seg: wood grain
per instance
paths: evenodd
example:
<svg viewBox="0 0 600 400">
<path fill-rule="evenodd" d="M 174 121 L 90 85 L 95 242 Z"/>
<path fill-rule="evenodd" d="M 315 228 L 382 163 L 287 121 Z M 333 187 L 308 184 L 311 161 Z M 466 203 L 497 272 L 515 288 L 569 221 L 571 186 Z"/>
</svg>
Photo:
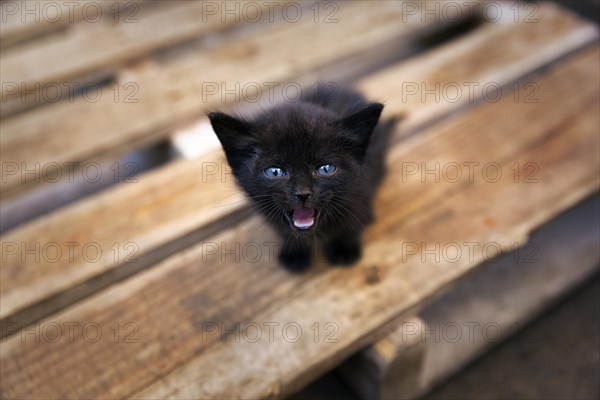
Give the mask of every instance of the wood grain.
<svg viewBox="0 0 600 400">
<path fill-rule="evenodd" d="M 387 176 L 382 196 L 394 190 L 398 197 L 387 201 L 380 196 L 376 209 L 385 216 L 368 230 L 364 259 L 352 269 L 328 268 L 321 263 L 304 275 L 290 275 L 277 266 L 271 251 L 275 237 L 255 219 L 217 235 L 133 278 L 118 284 L 40 322 L 40 332 L 51 323 L 97 323 L 106 332 L 113 323 L 133 322 L 138 328 L 137 343 L 114 342 L 110 335 L 93 344 L 83 340 L 60 340 L 53 344 L 44 336 L 38 343 L 17 333 L 2 344 L 2 390 L 8 398 L 41 397 L 127 397 L 136 394 L 141 398 L 204 398 L 281 396 L 297 389 L 364 346 L 382 336 L 387 324 L 480 264 L 482 255 L 452 263 L 423 263 L 417 254 L 403 259 L 402 243 L 497 242 L 506 250 L 517 241 L 522 244 L 530 231 L 598 188 L 598 77 L 590 72 L 597 70 L 598 50 L 597 46 L 556 66 L 535 80 L 540 86 L 540 103 L 514 104 L 512 97 L 476 106 L 411 139 L 409 149 L 420 161 L 435 161 L 450 156 L 471 158 L 484 153 L 504 166 L 534 161 L 539 167 L 539 184 L 515 183 L 510 173 L 494 184 L 479 180 L 451 186 L 417 180 L 404 183 L 396 170 Z M 255 342 L 235 339 L 236 323 L 262 326 L 262 337 Z M 414 207 L 410 218 L 391 218 L 402 208 L 404 191 L 421 200 L 420 207 Z M 282 330 L 286 323 L 298 324 L 304 334 L 299 342 L 284 340 Z M 333 336 L 338 342 L 326 341 L 328 322 L 340 328 Z M 392 167 L 402 162 L 400 150 L 391 153 L 387 164 Z M 244 253 L 244 249 L 258 246 L 262 252 L 259 258 Z M 466 127 L 477 127 L 479 138 L 464 134 Z M 271 343 L 268 328 L 270 321 L 277 325 Z M 313 323 L 319 322 L 319 340 L 314 339 Z M 539 112 L 554 116 L 547 121 L 538 119 Z M 520 129 L 510 129 L 502 122 L 508 120 Z M 461 153 L 446 152 L 447 148 L 463 149 Z"/>
<path fill-rule="evenodd" d="M 89 243 L 97 243 L 103 251 L 104 257 L 93 263 L 87 262 L 79 251 L 68 263 L 34 262 L 11 257 L 2 267 L 0 315 L 3 319 L 40 301 L 123 264 L 124 246 L 130 245 L 128 255 L 137 247 L 136 255 L 141 256 L 168 242 L 174 241 L 194 231 L 200 230 L 221 218 L 246 206 L 227 171 L 222 154 L 218 151 L 195 160 L 184 160 L 142 176 L 137 183 L 123 184 L 90 199 L 27 224 L 2 236 L 2 241 L 30 247 L 40 242 L 40 249 L 52 241 L 60 244 L 76 242 L 82 247 Z M 373 98 L 386 91 L 391 82 L 402 81 L 406 71 L 419 70 L 432 71 L 428 77 L 440 75 L 456 54 L 455 62 L 469 63 L 478 59 L 488 60 L 484 49 L 493 48 L 488 61 L 479 64 L 481 68 L 476 74 L 473 68 L 468 76 L 453 76 L 457 82 L 497 77 L 497 83 L 506 84 L 530 72 L 547 61 L 546 55 L 537 63 L 538 54 L 559 53 L 557 49 L 568 51 L 581 42 L 573 43 L 571 29 L 550 30 L 539 24 L 526 24 L 523 31 L 516 27 L 523 39 L 518 47 L 511 45 L 516 38 L 502 25 L 494 24 L 483 29 L 495 28 L 499 34 L 487 36 L 490 41 L 483 43 L 472 52 L 462 51 L 480 31 L 456 41 L 457 52 L 453 52 L 451 47 L 434 50 L 425 57 L 403 63 L 384 72 L 386 79 L 379 79 L 377 74 L 366 81 L 367 94 Z M 450 104 L 439 102 L 424 102 L 419 110 L 414 103 L 399 136 L 403 134 L 407 126 L 416 126 L 423 115 L 442 115 L 465 105 L 464 101 Z M 584 37 L 588 37 L 589 27 L 555 13 L 555 8 L 550 8 L 549 24 L 560 20 L 559 26 L 569 26 Z M 404 205 L 395 216 L 408 215 L 419 204 L 407 191 L 400 195 Z M 400 151 L 407 162 L 413 161 L 410 155 L 413 145 L 409 141 Z M 114 251 L 110 249 L 115 243 L 121 246 L 121 256 L 115 262 Z M 387 195 L 385 187 L 381 199 L 391 203 L 394 191 Z M 573 88 L 589 93 L 590 87 L 582 87 L 575 81 Z M 501 148 L 510 148 L 511 143 L 494 139 Z M 512 99 L 516 93 L 509 91 L 502 97 L 505 102 Z M 449 144 L 453 154 L 465 154 L 453 144 Z M 481 137 L 474 126 L 466 135 Z M 97 224 L 99 216 L 104 220 L 110 220 L 111 224 Z M 521 87 L 522 97 L 529 93 L 529 88 Z M 505 65 L 493 61 L 499 54 Z M 566 108 L 578 107 L 580 103 L 576 100 Z M 544 116 L 543 120 L 552 123 L 553 116 Z M 472 104 L 482 99 L 479 95 L 467 104 Z M 484 160 L 490 153 L 486 152 L 477 157 Z M 49 311 L 53 304 L 43 304 Z M 503 70 L 514 72 L 510 74 L 499 73 Z M 440 69 L 434 69 L 431 65 L 439 65 Z M 521 112 L 520 103 L 515 112 Z M 506 52 L 515 56 L 509 59 Z"/>
<path fill-rule="evenodd" d="M 126 17 L 140 9 L 145 0 L 134 0 L 126 2 L 99 2 L 92 0 L 83 0 L 71 3 L 65 2 L 54 2 L 50 4 L 39 1 L 35 3 L 22 0 L 22 1 L 1 2 L 2 22 L 0 29 L 2 39 L 0 46 L 3 50 L 25 41 L 60 31 L 78 21 L 85 20 L 91 23 L 96 20 L 96 12 L 107 13 L 114 17 L 119 15 Z M 117 14 L 120 12 L 125 14 Z"/>
<path fill-rule="evenodd" d="M 596 194 L 534 231 L 527 243 L 496 260 L 486 262 L 460 281 L 439 292 L 419 313 L 419 317 L 399 322 L 394 332 L 361 351 L 341 366 L 340 371 L 346 380 L 363 398 L 406 399 L 418 398 L 435 385 L 462 368 L 478 356 L 512 335 L 533 344 L 540 338 L 522 335 L 522 330 L 530 321 L 597 271 L 600 255 L 598 247 L 600 219 L 598 205 L 599 198 Z"/>
<path fill-rule="evenodd" d="M 557 59 L 585 43 L 589 43 L 598 37 L 598 28 L 594 25 L 578 25 L 577 18 L 563 10 L 548 3 L 541 3 L 536 13 L 537 22 L 516 22 L 510 18 L 482 25 L 476 32 L 446 43 L 436 50 L 413 57 L 403 64 L 392 66 L 363 80 L 358 86 L 368 93 L 377 93 L 378 98 L 386 104 L 383 116 L 405 113 L 404 129 L 407 134 L 428 123 L 432 123 L 458 106 L 473 104 L 482 98 L 486 101 L 497 101 L 497 96 L 514 96 L 519 88 L 518 84 L 511 85 L 515 79 Z M 535 101 L 535 87 L 531 86 L 528 94 L 517 101 Z M 503 8 L 504 16 L 511 13 L 510 8 Z M 501 92 L 497 88 L 507 85 Z M 519 85 L 527 85 L 526 80 Z"/>
<path fill-rule="evenodd" d="M 0 67 L 3 72 L 3 82 L 17 84 L 8 92 L 3 89 L 1 95 L 4 103 L 1 117 L 7 117 L 31 107 L 42 105 L 47 102 L 55 102 L 53 93 L 46 87 L 59 86 L 68 99 L 68 91 L 64 81 L 76 86 L 79 90 L 87 84 L 95 82 L 94 78 L 99 72 L 105 76 L 115 74 L 120 67 L 158 51 L 190 40 L 197 39 L 208 33 L 218 33 L 254 18 L 269 20 L 269 7 L 263 2 L 256 2 L 251 9 L 243 8 L 241 3 L 236 7 L 229 7 L 226 15 L 221 4 L 196 1 L 180 1 L 168 2 L 160 1 L 154 7 L 141 9 L 132 2 L 120 12 L 116 14 L 114 2 L 106 8 L 98 21 L 92 22 L 83 21 L 52 40 L 41 41 L 38 45 L 23 46 L 10 51 L 0 59 Z M 271 3 L 271 13 L 281 8 L 283 1 L 276 3 Z M 41 92 L 39 97 L 21 94 Z M 257 24 L 260 20 L 252 21 Z"/>
<path fill-rule="evenodd" d="M 495 345 L 512 333 L 521 334 L 520 340 L 536 340 L 540 338 L 522 336 L 522 331 L 533 318 L 543 312 L 597 272 L 600 259 L 598 243 L 600 239 L 598 209 L 598 194 L 562 214 L 556 219 L 533 232 L 528 243 L 521 249 L 521 253 L 510 253 L 503 259 L 486 266 L 456 288 L 451 288 L 431 307 L 425 307 L 421 314 L 430 326 L 437 323 L 441 326 L 453 320 L 460 324 L 466 321 L 480 321 L 481 325 L 474 328 L 473 340 L 460 340 L 454 344 L 442 341 L 428 343 L 429 348 L 425 359 L 422 380 L 423 388 L 432 386 Z M 487 323 L 496 323 L 501 327 L 503 335 L 495 341 L 491 328 L 488 333 L 482 331 Z M 471 290 L 470 295 L 461 297 L 461 289 Z M 476 310 L 474 304 L 479 306 Z"/>
</svg>

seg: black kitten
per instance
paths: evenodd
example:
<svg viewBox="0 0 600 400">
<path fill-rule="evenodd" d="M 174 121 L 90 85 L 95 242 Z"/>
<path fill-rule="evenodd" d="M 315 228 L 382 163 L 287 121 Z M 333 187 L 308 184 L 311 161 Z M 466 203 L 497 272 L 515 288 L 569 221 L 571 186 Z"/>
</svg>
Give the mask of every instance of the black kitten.
<svg viewBox="0 0 600 400">
<path fill-rule="evenodd" d="M 209 113 L 213 128 L 221 142 L 230 165 L 239 183 L 249 196 L 255 206 L 283 237 L 284 244 L 279 256 L 280 263 L 293 270 L 304 270 L 309 264 L 317 243 L 324 248 L 327 260 L 333 264 L 351 264 L 361 257 L 360 235 L 365 225 L 372 221 L 372 202 L 375 190 L 383 174 L 383 142 L 378 147 L 373 133 L 383 108 L 380 103 L 368 103 L 362 95 L 352 90 L 322 87 L 307 96 L 302 96 L 298 102 L 279 105 L 250 119 L 237 118 L 221 113 Z"/>
</svg>

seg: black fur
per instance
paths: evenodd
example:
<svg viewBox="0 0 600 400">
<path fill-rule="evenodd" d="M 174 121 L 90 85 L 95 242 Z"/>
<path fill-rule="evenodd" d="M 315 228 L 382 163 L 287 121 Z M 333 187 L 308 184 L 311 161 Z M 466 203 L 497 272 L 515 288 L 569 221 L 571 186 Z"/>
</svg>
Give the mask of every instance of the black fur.
<svg viewBox="0 0 600 400">
<path fill-rule="evenodd" d="M 365 225 L 372 221 L 372 202 L 375 191 L 384 173 L 384 153 L 390 126 L 376 128 L 383 106 L 378 103 L 370 103 L 360 94 L 352 90 L 322 87 L 303 96 L 297 102 L 278 105 L 249 119 L 234 117 L 221 113 L 210 113 L 209 117 L 213 127 L 222 144 L 234 174 L 256 208 L 283 238 L 284 244 L 279 256 L 280 262 L 290 269 L 298 271 L 308 267 L 317 244 L 325 249 L 325 256 L 330 263 L 348 265 L 361 258 L 360 235 Z M 310 229 L 302 230 L 295 227 L 290 218 L 292 210 L 302 205 L 318 210 L 315 222 Z M 289 173 L 283 178 L 275 179 L 265 176 L 263 171 L 270 167 L 280 167 Z M 316 174 L 316 169 L 325 164 L 337 166 L 336 172 L 329 177 Z"/>
</svg>

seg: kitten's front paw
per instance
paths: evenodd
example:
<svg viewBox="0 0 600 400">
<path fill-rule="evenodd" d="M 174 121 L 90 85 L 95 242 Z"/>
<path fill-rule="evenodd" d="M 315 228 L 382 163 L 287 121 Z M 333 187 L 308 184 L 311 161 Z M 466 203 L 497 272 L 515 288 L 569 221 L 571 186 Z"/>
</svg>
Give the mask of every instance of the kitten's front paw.
<svg viewBox="0 0 600 400">
<path fill-rule="evenodd" d="M 287 248 L 285 246 L 279 254 L 279 262 L 287 269 L 292 272 L 301 272 L 307 269 L 310 265 L 311 258 L 311 254 L 310 250 L 301 248 Z"/>
<path fill-rule="evenodd" d="M 333 241 L 325 248 L 325 255 L 329 263 L 333 264 L 349 266 L 359 260 L 361 256 L 361 249 L 359 241 Z"/>
</svg>

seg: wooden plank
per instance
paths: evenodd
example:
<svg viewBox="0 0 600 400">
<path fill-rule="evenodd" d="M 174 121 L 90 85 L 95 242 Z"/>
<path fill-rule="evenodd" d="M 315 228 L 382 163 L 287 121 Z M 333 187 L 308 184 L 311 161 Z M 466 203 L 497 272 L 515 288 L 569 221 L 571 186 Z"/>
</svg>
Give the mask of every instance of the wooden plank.
<svg viewBox="0 0 600 400">
<path fill-rule="evenodd" d="M 439 307 L 424 308 L 422 312 L 423 318 L 431 324 L 439 323 L 441 325 L 453 320 L 460 324 L 467 318 L 472 321 L 482 321 L 481 325 L 474 327 L 474 341 L 470 342 L 461 340 L 454 346 L 449 343 L 431 343 L 424 364 L 423 387 L 428 388 L 455 371 L 460 367 L 503 339 L 505 335 L 494 342 L 493 327 L 487 332 L 483 332 L 487 323 L 500 325 L 503 333 L 515 332 L 518 336 L 531 318 L 544 311 L 548 306 L 583 282 L 597 271 L 599 261 L 599 244 L 598 195 L 575 208 L 568 211 L 549 224 L 535 231 L 532 235 L 529 243 L 535 245 L 521 248 L 525 251 L 519 255 L 509 254 L 509 258 L 520 257 L 524 259 L 534 254 L 531 249 L 537 249 L 534 256 L 540 263 L 524 263 L 517 273 L 508 274 L 506 266 L 510 261 L 500 260 L 488 274 L 488 282 L 484 284 L 485 277 L 479 274 L 465 284 L 488 287 L 487 296 L 478 304 L 482 307 L 476 311 L 470 309 L 466 312 L 459 313 L 461 302 L 466 301 L 449 292 L 440 299 Z M 458 312 L 441 315 L 453 307 Z M 520 336 L 520 340 L 531 340 L 536 338 Z M 493 286 L 489 281 L 494 280 Z"/>
<path fill-rule="evenodd" d="M 205 34 L 223 31 L 238 23 L 250 20 L 255 23 L 282 7 L 283 2 L 273 3 L 255 2 L 253 7 L 247 8 L 238 3 L 236 7 L 229 7 L 227 14 L 221 4 L 196 1 L 163 2 L 156 6 L 140 11 L 139 6 L 130 10 L 129 14 L 125 12 L 118 13 L 105 11 L 100 19 L 92 24 L 83 22 L 53 40 L 12 50 L 0 59 L 0 67 L 3 72 L 2 100 L 4 104 L 1 116 L 7 117 L 28 108 L 48 102 L 56 102 L 54 94 L 57 86 L 67 100 L 72 102 L 73 92 L 80 90 L 87 84 L 94 81 L 93 77 L 100 71 L 105 75 L 114 74 L 120 67 L 161 49 L 165 49 L 182 42 L 198 38 Z M 74 90 L 64 83 L 68 81 Z"/>
<path fill-rule="evenodd" d="M 135 95 L 136 103 L 114 102 L 114 96 L 102 96 L 93 104 L 80 97 L 71 103 L 64 102 L 49 105 L 26 115 L 19 115 L 1 122 L 0 154 L 7 164 L 17 163 L 20 171 L 35 170 L 36 163 L 43 166 L 53 162 L 61 166 L 66 162 L 84 161 L 100 154 L 119 153 L 166 136 L 175 128 L 182 126 L 203 115 L 206 110 L 223 107 L 222 90 L 212 96 L 205 96 L 207 83 L 221 85 L 226 89 L 252 87 L 273 82 L 281 83 L 294 79 L 298 74 L 371 49 L 378 44 L 397 37 L 400 46 L 411 42 L 421 33 L 439 30 L 443 20 L 423 21 L 420 15 L 403 16 L 401 4 L 384 1 L 375 8 L 371 3 L 357 2 L 341 5 L 336 17 L 340 22 L 333 24 L 315 24 L 313 18 L 305 18 L 298 23 L 278 24 L 265 31 L 234 42 L 215 50 L 195 52 L 162 66 L 134 69 L 121 75 L 118 84 L 120 92 L 129 94 L 135 88 L 139 89 Z M 2 199 L 11 196 L 44 179 L 43 167 L 38 172 L 22 178 L 20 174 L 6 174 L 0 184 Z M 596 36 L 590 31 L 590 27 L 573 18 L 567 18 L 570 22 L 559 27 L 558 32 L 550 32 L 552 37 L 559 36 L 567 31 L 581 29 L 583 43 Z M 314 43 L 323 41 L 337 45 L 315 47 Z M 233 102 L 231 96 L 224 100 Z M 126 88 L 127 83 L 135 85 Z"/>
<path fill-rule="evenodd" d="M 175 159 L 170 141 L 141 148 L 116 160 L 114 158 L 106 159 L 99 158 L 87 161 L 85 165 L 75 167 L 65 176 L 59 177 L 50 182 L 41 183 L 32 190 L 2 200 L 0 204 L 0 235 L 17 226 L 104 190 L 121 182 L 126 183 L 134 183 L 139 175 L 150 170 L 161 166 Z"/>
<path fill-rule="evenodd" d="M 362 351 L 340 366 L 340 371 L 346 380 L 363 398 L 406 399 L 418 397 L 445 378 L 458 371 L 479 355 L 511 335 L 520 335 L 523 328 L 537 315 L 597 271 L 600 256 L 598 246 L 600 240 L 598 206 L 600 198 L 596 195 L 567 211 L 535 231 L 528 242 L 522 248 L 516 249 L 497 260 L 487 262 L 462 280 L 453 284 L 419 312 L 420 317 L 399 322 L 395 331 Z M 520 340 L 528 340 L 534 342 L 537 338 L 520 336 Z"/>
<path fill-rule="evenodd" d="M 83 20 L 94 24 L 97 13 L 108 14 L 114 17 L 133 17 L 143 4 L 145 0 L 135 0 L 124 2 L 100 2 L 93 0 L 83 0 L 75 2 L 66 2 L 16 1 L 12 0 L 0 2 L 0 15 L 2 19 L 0 26 L 0 34 L 3 38 L 0 42 L 0 48 L 4 49 L 24 41 L 64 29 L 72 23 Z"/>
<path fill-rule="evenodd" d="M 0 318 L 5 318 L 51 296 L 66 290 L 107 271 L 123 265 L 123 256 L 115 261 L 111 247 L 116 243 L 120 246 L 135 244 L 137 257 L 147 254 L 163 245 L 196 231 L 201 231 L 224 216 L 237 212 L 246 206 L 225 168 L 221 151 L 188 161 L 181 161 L 140 177 L 139 182 L 115 188 L 77 205 L 32 222 L 2 236 L 2 241 L 30 247 L 39 242 L 41 248 L 52 242 L 65 243 L 76 241 L 82 246 L 91 243 L 98 243 L 103 252 L 103 258 L 94 263 L 87 262 L 79 251 L 69 263 L 30 262 L 12 257 L 2 268 Z M 553 53 L 558 48 L 568 52 L 581 41 L 573 41 L 573 29 L 580 37 L 588 37 L 588 26 L 563 16 L 550 7 L 547 23 L 559 26 L 568 26 L 572 29 L 549 29 L 540 24 L 527 24 L 511 27 L 519 30 L 523 38 L 518 47 L 510 44 L 516 39 L 506 27 L 494 23 L 500 34 L 487 36 L 490 41 L 486 46 L 476 47 L 472 53 L 456 51 L 460 61 L 467 63 L 476 59 L 487 59 L 484 48 L 501 47 L 504 51 L 490 53 L 490 63 L 479 63 L 482 69 L 476 73 L 472 70 L 456 82 L 481 79 L 490 76 L 499 77 L 497 84 L 505 84 L 529 72 L 514 66 L 534 67 L 543 65 L 534 62 L 538 54 Z M 416 69 L 431 70 L 430 65 L 439 65 L 441 70 L 426 77 L 439 75 L 454 56 L 451 48 L 443 47 L 422 58 L 399 65 L 393 69 L 401 80 L 405 72 Z M 414 115 L 440 115 L 443 110 L 450 111 L 446 103 L 424 102 L 422 108 L 435 108 L 441 111 L 419 111 L 413 107 Z M 368 83 L 370 97 L 376 98 L 389 83 L 373 77 L 368 82 L 380 81 L 379 87 Z M 98 215 L 110 215 L 113 224 L 97 226 Z M 455 43 L 458 49 L 464 49 L 464 41 L 471 43 L 474 39 L 469 35 Z M 499 55 L 506 64 L 495 63 L 492 55 Z M 499 70 L 514 71 L 514 75 L 500 75 Z M 504 52 L 513 53 L 514 57 L 508 61 Z M 408 114 L 406 124 L 416 126 Z M 403 200 L 410 204 L 410 197 L 403 195 Z M 444 58 L 436 56 L 438 50 L 444 54 Z M 384 202 L 392 201 L 384 193 Z M 51 309 L 53 304 L 45 304 L 46 309 Z M 156 215 L 162 216 L 157 223 Z M 545 56 L 540 62 L 547 62 Z"/>
<path fill-rule="evenodd" d="M 594 38 L 598 38 L 598 28 L 594 25 L 575 27 L 577 18 L 563 10 L 548 3 L 541 3 L 535 15 L 537 22 L 505 21 L 489 22 L 480 27 L 476 33 L 442 46 L 438 51 L 422 54 L 399 68 L 393 66 L 360 82 L 360 88 L 368 93 L 378 93 L 378 98 L 386 104 L 383 116 L 405 113 L 404 129 L 407 134 L 427 123 L 431 123 L 459 105 L 471 104 L 483 98 L 487 101 L 496 101 L 499 96 L 514 96 L 519 87 L 515 85 L 499 90 L 501 86 L 522 75 L 524 71 L 532 71 L 554 60 Z M 515 101 L 535 101 L 535 86 L 529 86 L 530 94 Z M 503 15 L 511 15 L 514 4 L 501 3 Z M 545 41 L 559 32 L 560 43 L 555 46 L 549 45 Z M 531 57 L 531 50 L 535 48 L 535 57 Z M 520 8 L 521 15 L 526 13 L 526 9 Z"/>
<path fill-rule="evenodd" d="M 4 250 L 18 246 L 34 246 L 39 243 L 38 259 L 30 257 L 23 259 L 20 251 L 4 260 L 1 271 L 2 277 L 0 314 L 4 318 L 22 307 L 64 290 L 106 270 L 136 262 L 145 254 L 165 243 L 199 229 L 204 229 L 223 218 L 239 210 L 238 203 L 244 198 L 235 188 L 233 179 L 223 179 L 222 171 L 212 174 L 212 170 L 225 164 L 225 158 L 219 158 L 200 158 L 192 161 L 182 160 L 174 163 L 167 168 L 154 171 L 142 176 L 139 181 L 122 185 L 65 209 L 41 218 L 1 237 Z M 56 262 L 41 256 L 51 243 L 59 243 L 62 252 L 67 250 L 67 243 L 76 243 L 79 249 L 71 258 Z M 81 250 L 85 246 L 100 247 L 101 258 L 97 260 L 95 255 L 89 257 Z M 150 190 L 151 196 L 143 196 L 144 190 Z M 110 224 L 92 222 L 110 220 Z M 118 250 L 111 250 L 116 242 Z M 222 190 L 204 190 L 213 187 Z M 49 230 L 39 229 L 45 225 Z"/>
<path fill-rule="evenodd" d="M 388 214 L 368 231 L 364 259 L 353 269 L 332 269 L 321 264 L 304 275 L 290 275 L 278 266 L 273 255 L 275 236 L 256 219 L 208 239 L 159 265 L 40 322 L 40 329 L 52 323 L 79 322 L 81 327 L 95 321 L 106 332 L 114 322 L 134 322 L 139 329 L 138 343 L 115 343 L 108 337 L 92 345 L 84 340 L 49 342 L 42 337 L 39 343 L 13 336 L 1 345 L 2 389 L 8 397 L 127 397 L 157 381 L 147 392 L 140 392 L 138 397 L 254 397 L 289 393 L 380 336 L 376 334 L 383 325 L 479 263 L 480 257 L 468 263 L 429 265 L 426 269 L 417 257 L 401 260 L 400 243 L 410 240 L 416 242 L 494 240 L 507 247 L 526 235 L 531 229 L 599 187 L 596 169 L 598 162 L 593 141 L 597 141 L 598 78 L 589 72 L 597 69 L 598 47 L 565 61 L 536 81 L 540 86 L 540 102 L 524 105 L 505 98 L 497 103 L 483 104 L 454 117 L 440 126 L 410 139 L 409 153 L 391 152 L 388 166 L 398 165 L 407 154 L 421 154 L 420 160 L 432 161 L 451 156 L 458 162 L 482 155 L 505 166 L 532 161 L 540 166 L 540 184 L 513 183 L 510 174 L 491 186 L 488 182 L 462 183 L 453 187 L 413 179 L 403 184 L 398 174 L 389 174 L 383 191 L 408 192 L 421 200 L 421 207 L 413 211 L 412 218 L 401 223 L 391 218 L 403 201 L 402 196 L 390 202 L 379 199 L 377 210 Z M 262 339 L 255 343 L 235 342 L 235 324 L 253 322 L 266 329 L 270 321 L 279 324 L 273 342 L 269 342 L 269 330 L 262 331 Z M 298 323 L 305 334 L 301 342 L 289 343 L 282 340 L 282 327 L 289 322 Z M 309 325 L 319 322 L 320 339 L 315 343 Z M 323 340 L 337 325 L 336 344 Z M 478 139 L 464 133 L 467 127 L 477 127 Z M 511 130 L 501 123 L 508 119 L 521 129 Z M 389 232 L 377 234 L 376 226 L 385 225 Z M 259 248 L 262 255 L 244 253 Z M 538 118 L 541 113 L 554 116 L 549 119 Z M 220 336 L 234 341 L 220 344 Z M 456 147 L 465 152 L 454 153 Z M 16 360 L 37 360 L 25 363 Z"/>
</svg>

